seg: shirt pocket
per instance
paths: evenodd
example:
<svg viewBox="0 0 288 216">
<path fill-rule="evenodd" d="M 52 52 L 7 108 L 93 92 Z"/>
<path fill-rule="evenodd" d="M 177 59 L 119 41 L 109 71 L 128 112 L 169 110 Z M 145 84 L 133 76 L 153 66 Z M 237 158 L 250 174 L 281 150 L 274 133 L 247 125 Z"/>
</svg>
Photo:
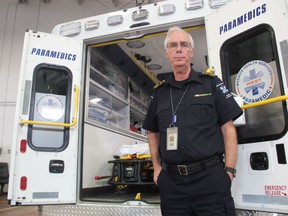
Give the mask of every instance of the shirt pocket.
<svg viewBox="0 0 288 216">
<path fill-rule="evenodd" d="M 163 131 L 163 129 L 166 133 L 166 130 L 172 122 L 172 112 L 169 106 L 159 106 L 156 111 L 156 113 L 158 124 L 160 131 Z"/>
<path fill-rule="evenodd" d="M 200 97 L 195 97 L 191 99 L 188 103 L 187 109 L 183 113 L 185 116 L 187 113 L 187 121 L 190 123 L 197 125 L 210 124 L 213 122 L 217 121 L 217 114 L 215 104 L 214 97 L 210 96 L 204 96 Z"/>
</svg>

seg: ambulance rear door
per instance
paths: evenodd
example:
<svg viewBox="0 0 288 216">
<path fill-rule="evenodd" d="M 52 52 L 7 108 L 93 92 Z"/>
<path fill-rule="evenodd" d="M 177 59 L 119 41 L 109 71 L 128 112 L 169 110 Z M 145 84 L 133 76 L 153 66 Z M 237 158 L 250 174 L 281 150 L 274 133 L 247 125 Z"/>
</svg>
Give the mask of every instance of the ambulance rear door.
<svg viewBox="0 0 288 216">
<path fill-rule="evenodd" d="M 11 154 L 10 173 L 8 197 L 12 205 L 30 205 L 45 204 L 76 203 L 77 155 L 78 131 L 78 116 L 81 68 L 83 45 L 82 41 L 50 34 L 28 31 L 25 35 L 19 85 L 14 132 L 13 145 Z"/>
<path fill-rule="evenodd" d="M 287 162 L 288 146 L 287 123 L 287 78 L 288 66 L 287 62 L 288 52 L 288 34 L 287 1 L 283 0 L 272 1 L 268 0 L 235 0 L 227 4 L 205 18 L 209 57 L 209 65 L 215 67 L 217 75 L 221 77 L 229 89 L 240 96 L 244 103 L 246 121 L 245 125 L 237 127 L 238 137 L 238 151 L 237 174 L 232 184 L 232 190 L 236 208 L 241 209 L 282 213 L 288 213 L 288 166 Z"/>
</svg>

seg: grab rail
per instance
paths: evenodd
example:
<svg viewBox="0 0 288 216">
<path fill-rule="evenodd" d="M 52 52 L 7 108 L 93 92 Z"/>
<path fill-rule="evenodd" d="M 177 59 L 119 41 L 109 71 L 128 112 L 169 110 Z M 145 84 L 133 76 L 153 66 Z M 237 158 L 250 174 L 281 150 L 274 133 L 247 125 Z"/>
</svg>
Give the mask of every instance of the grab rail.
<svg viewBox="0 0 288 216">
<path fill-rule="evenodd" d="M 268 99 L 261 101 L 249 104 L 242 105 L 241 107 L 242 109 L 246 109 L 255 107 L 264 105 L 272 103 L 281 101 L 286 100 L 288 99 L 288 95 L 281 95 L 283 96 L 279 96 L 269 99 Z"/>
</svg>

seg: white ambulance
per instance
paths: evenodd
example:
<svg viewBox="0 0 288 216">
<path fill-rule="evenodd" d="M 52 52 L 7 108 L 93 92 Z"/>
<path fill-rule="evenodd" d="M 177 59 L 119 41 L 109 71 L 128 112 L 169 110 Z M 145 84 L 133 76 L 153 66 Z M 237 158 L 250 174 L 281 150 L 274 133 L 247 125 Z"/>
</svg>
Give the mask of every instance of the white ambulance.
<svg viewBox="0 0 288 216">
<path fill-rule="evenodd" d="M 288 211 L 288 166 L 287 162 L 288 144 L 287 98 L 288 48 L 288 0 L 170 0 L 56 25 L 51 34 L 46 33 L 27 31 L 25 37 L 17 102 L 13 144 L 11 158 L 8 197 L 11 205 L 38 205 L 40 215 L 118 215 L 161 215 L 157 188 L 152 181 L 153 168 L 147 150 L 147 134 L 141 128 L 154 86 L 164 79 L 171 70 L 164 56 L 164 42 L 165 34 L 169 27 L 178 26 L 184 28 L 193 36 L 195 43 L 193 66 L 196 71 L 203 71 L 213 66 L 217 74 L 225 83 L 230 90 L 241 99 L 246 114 L 236 123 L 239 143 L 239 152 L 236 177 L 233 182 L 232 190 L 238 215 L 285 215 Z"/>
</svg>

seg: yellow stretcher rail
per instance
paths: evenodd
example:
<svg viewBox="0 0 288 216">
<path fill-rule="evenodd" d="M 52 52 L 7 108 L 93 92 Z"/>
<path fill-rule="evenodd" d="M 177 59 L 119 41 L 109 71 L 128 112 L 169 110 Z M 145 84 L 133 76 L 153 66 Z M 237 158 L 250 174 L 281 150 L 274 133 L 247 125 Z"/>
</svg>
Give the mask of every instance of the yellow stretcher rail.
<svg viewBox="0 0 288 216">
<path fill-rule="evenodd" d="M 151 154 L 131 154 L 133 155 L 129 154 L 131 155 L 125 155 L 120 157 L 121 160 L 125 160 L 136 159 L 144 159 L 151 158 Z"/>
<path fill-rule="evenodd" d="M 37 125 L 55 126 L 68 127 L 72 127 L 76 125 L 78 117 L 78 110 L 79 92 L 79 87 L 75 85 L 74 88 L 75 95 L 74 108 L 74 115 L 71 123 L 67 123 L 49 122 L 38 121 L 28 120 L 21 120 L 19 123 L 22 125 L 26 124 Z"/>
<path fill-rule="evenodd" d="M 288 95 L 281 95 L 283 96 L 278 96 L 270 99 L 266 99 L 266 100 L 253 103 L 249 104 L 246 104 L 240 107 L 243 109 L 246 109 L 255 107 L 264 105 L 272 103 L 281 101 L 286 100 L 288 99 Z"/>
</svg>

